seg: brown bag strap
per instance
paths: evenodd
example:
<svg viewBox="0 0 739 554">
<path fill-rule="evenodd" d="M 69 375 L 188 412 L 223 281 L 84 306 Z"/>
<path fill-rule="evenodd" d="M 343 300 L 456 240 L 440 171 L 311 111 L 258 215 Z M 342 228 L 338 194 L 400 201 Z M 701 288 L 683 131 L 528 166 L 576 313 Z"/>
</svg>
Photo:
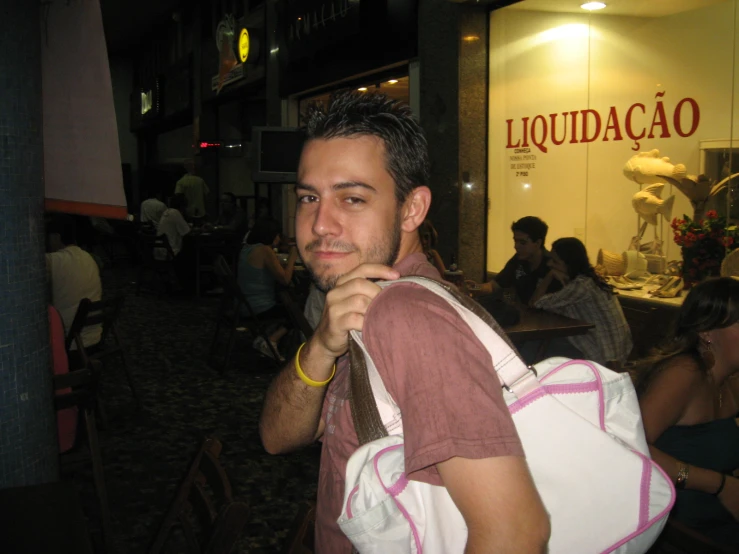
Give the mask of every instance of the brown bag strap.
<svg viewBox="0 0 739 554">
<path fill-rule="evenodd" d="M 350 403 L 353 422 L 359 439 L 359 444 L 363 445 L 388 435 L 379 413 L 369 379 L 366 362 L 362 350 L 350 336 L 349 341 L 350 371 Z M 471 298 L 459 292 L 457 288 L 451 285 L 424 277 L 415 277 L 416 279 L 429 281 L 435 285 L 440 286 L 449 293 L 463 306 L 477 316 L 496 332 L 512 349 L 519 356 L 518 351 L 500 326 L 486 310 Z"/>
<path fill-rule="evenodd" d="M 388 435 L 379 413 L 369 379 L 365 357 L 360 347 L 350 336 L 349 341 L 350 369 L 350 407 L 354 426 L 358 436 L 360 446 L 384 437 Z"/>
</svg>

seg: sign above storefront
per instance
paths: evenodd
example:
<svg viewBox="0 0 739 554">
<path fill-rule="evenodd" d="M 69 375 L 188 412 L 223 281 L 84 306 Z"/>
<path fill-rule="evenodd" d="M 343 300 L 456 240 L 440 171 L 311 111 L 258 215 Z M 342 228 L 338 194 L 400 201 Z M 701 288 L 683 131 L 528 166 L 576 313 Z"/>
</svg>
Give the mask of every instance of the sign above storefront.
<svg viewBox="0 0 739 554">
<path fill-rule="evenodd" d="M 654 107 L 639 102 L 620 108 L 621 117 L 617 106 L 611 106 L 606 114 L 594 109 L 587 109 L 541 115 L 522 117 L 518 122 L 513 119 L 506 119 L 507 129 L 507 148 L 517 149 L 533 147 L 546 154 L 549 148 L 561 145 L 566 142 L 572 144 L 593 142 L 599 140 L 605 142 L 612 141 L 634 140 L 632 150 L 637 151 L 641 148 L 640 141 L 645 138 L 670 138 L 673 134 L 684 138 L 692 136 L 697 130 L 700 123 L 701 112 L 697 100 L 687 97 L 680 100 L 671 108 L 666 109 L 663 100 L 667 91 L 656 92 Z"/>
<path fill-rule="evenodd" d="M 245 73 L 244 70 L 244 64 L 240 63 L 232 68 L 225 76 L 220 88 L 219 86 L 219 81 L 220 75 L 216 75 L 212 77 L 211 83 L 211 87 L 213 91 L 217 91 L 221 88 L 238 81 L 244 78 Z"/>
<path fill-rule="evenodd" d="M 238 51 L 239 59 L 241 63 L 245 63 L 249 57 L 250 49 L 250 39 L 248 30 L 246 28 L 242 28 L 239 35 L 238 44 Z"/>
</svg>

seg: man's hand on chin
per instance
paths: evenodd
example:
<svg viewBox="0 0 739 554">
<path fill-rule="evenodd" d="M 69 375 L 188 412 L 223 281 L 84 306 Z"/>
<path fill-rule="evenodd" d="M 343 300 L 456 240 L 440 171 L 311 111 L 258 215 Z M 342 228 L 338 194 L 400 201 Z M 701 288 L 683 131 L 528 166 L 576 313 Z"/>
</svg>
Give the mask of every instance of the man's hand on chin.
<svg viewBox="0 0 739 554">
<path fill-rule="evenodd" d="M 312 340 L 312 346 L 319 346 L 328 357 L 338 358 L 348 350 L 348 337 L 351 330 L 361 331 L 363 325 L 365 313 L 371 302 L 382 289 L 372 281 L 379 280 L 392 280 L 397 279 L 401 276 L 396 270 L 384 265 L 367 263 L 359 266 L 339 278 L 335 287 L 327 293 L 323 314 Z"/>
</svg>

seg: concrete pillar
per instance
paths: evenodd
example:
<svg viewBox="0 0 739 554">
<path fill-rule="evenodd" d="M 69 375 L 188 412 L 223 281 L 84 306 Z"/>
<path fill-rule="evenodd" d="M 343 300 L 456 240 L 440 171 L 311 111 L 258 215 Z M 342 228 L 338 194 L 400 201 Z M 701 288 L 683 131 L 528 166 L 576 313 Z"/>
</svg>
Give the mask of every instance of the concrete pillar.
<svg viewBox="0 0 739 554">
<path fill-rule="evenodd" d="M 44 254 L 45 238 L 43 215 L 44 190 L 42 176 L 43 160 L 41 80 L 41 23 L 40 2 L 34 1 L 0 0 L 0 106 L 0 138 L 2 142 L 0 168 L 0 488 L 42 483 L 58 478 L 58 445 L 53 403 L 48 341 L 47 290 Z M 55 2 L 50 9 L 62 9 Z"/>
<path fill-rule="evenodd" d="M 486 281 L 487 195 L 488 185 L 487 181 L 488 85 L 488 13 L 486 9 L 465 6 L 461 14 L 458 34 L 460 47 L 459 60 L 459 168 L 461 179 L 459 215 L 459 265 L 466 277 L 479 281 Z"/>
<path fill-rule="evenodd" d="M 459 256 L 459 203 L 460 199 L 459 176 L 459 103 L 458 84 L 459 50 L 458 25 L 462 7 L 447 0 L 425 0 L 418 3 L 418 55 L 420 62 L 420 121 L 427 135 L 431 165 L 431 175 L 430 186 L 433 198 L 429 216 L 439 234 L 438 250 L 446 266 L 450 264 L 452 255 Z"/>
</svg>

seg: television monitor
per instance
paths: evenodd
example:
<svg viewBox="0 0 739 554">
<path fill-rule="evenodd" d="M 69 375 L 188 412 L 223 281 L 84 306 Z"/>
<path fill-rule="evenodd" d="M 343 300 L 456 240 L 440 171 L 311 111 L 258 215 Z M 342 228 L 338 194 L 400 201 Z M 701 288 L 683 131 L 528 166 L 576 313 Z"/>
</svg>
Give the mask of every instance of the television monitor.
<svg viewBox="0 0 739 554">
<path fill-rule="evenodd" d="M 252 180 L 256 183 L 295 183 L 297 179 L 297 172 L 299 160 L 304 140 L 303 134 L 298 128 L 284 127 L 254 127 L 252 136 L 253 160 Z"/>
</svg>

